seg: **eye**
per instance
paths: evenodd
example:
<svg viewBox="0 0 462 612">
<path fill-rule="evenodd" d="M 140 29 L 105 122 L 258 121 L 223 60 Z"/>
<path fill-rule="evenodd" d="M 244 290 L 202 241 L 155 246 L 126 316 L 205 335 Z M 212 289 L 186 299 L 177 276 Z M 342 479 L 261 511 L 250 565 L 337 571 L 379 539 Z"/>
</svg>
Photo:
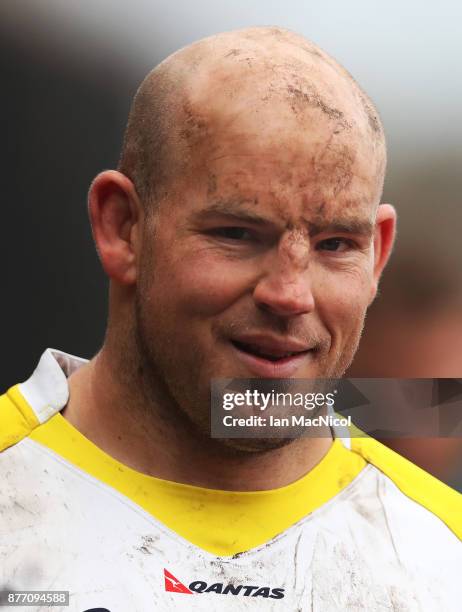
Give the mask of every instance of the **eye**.
<svg viewBox="0 0 462 612">
<path fill-rule="evenodd" d="M 323 240 L 319 243 L 317 248 L 320 250 L 324 250 L 334 252 L 343 252 L 349 250 L 353 246 L 351 241 L 347 239 L 338 237 L 333 237 L 335 238 L 331 238 Z"/>
<path fill-rule="evenodd" d="M 225 238 L 230 240 L 241 241 L 248 241 L 254 239 L 254 235 L 251 231 L 244 227 L 234 226 L 225 227 L 215 228 L 208 233 L 218 237 Z"/>
</svg>

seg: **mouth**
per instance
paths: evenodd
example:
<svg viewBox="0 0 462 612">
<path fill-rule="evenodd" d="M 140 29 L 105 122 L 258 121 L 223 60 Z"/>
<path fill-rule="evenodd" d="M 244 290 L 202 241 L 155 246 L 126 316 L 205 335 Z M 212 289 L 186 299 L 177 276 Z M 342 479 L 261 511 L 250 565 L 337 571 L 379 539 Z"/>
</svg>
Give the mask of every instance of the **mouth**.
<svg viewBox="0 0 462 612">
<path fill-rule="evenodd" d="M 303 355 L 308 353 L 310 349 L 295 351 L 285 351 L 277 348 L 272 349 L 260 346 L 256 344 L 240 342 L 235 340 L 231 342 L 238 350 L 252 356 L 275 363 L 282 362 L 297 356 Z"/>
<path fill-rule="evenodd" d="M 306 347 L 302 343 L 293 341 L 281 341 L 270 338 L 247 338 L 238 340 L 232 339 L 231 341 L 236 357 L 252 375 L 261 378 L 287 378 L 295 376 L 300 369 L 308 363 L 312 359 L 315 352 L 314 348 Z"/>
</svg>

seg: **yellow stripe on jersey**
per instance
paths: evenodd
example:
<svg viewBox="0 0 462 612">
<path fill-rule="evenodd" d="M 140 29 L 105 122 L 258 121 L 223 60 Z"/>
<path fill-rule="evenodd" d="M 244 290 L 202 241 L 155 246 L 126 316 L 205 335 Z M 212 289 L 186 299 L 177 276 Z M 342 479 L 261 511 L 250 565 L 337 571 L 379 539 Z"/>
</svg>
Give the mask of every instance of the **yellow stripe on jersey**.
<svg viewBox="0 0 462 612">
<path fill-rule="evenodd" d="M 394 451 L 370 437 L 352 438 L 352 450 L 385 474 L 408 497 L 427 509 L 445 523 L 458 537 L 462 540 L 462 495 L 449 487 L 411 462 Z"/>
<path fill-rule="evenodd" d="M 260 546 L 288 528 L 331 499 L 349 484 L 367 464 L 362 457 L 345 449 L 340 440 L 336 440 L 320 463 L 304 477 L 287 486 L 269 491 L 245 492 L 233 492 L 209 489 L 167 481 L 142 474 L 120 463 L 105 453 L 85 437 L 58 413 L 31 433 L 30 438 L 49 448 L 95 478 L 119 491 L 179 535 L 195 545 L 215 555 L 228 556 Z"/>
<path fill-rule="evenodd" d="M 29 435 L 32 430 L 40 424 L 34 412 L 22 395 L 19 390 L 19 385 L 12 387 L 4 394 L 0 396 L 0 451 L 4 450 L 20 441 L 25 437 Z"/>
</svg>

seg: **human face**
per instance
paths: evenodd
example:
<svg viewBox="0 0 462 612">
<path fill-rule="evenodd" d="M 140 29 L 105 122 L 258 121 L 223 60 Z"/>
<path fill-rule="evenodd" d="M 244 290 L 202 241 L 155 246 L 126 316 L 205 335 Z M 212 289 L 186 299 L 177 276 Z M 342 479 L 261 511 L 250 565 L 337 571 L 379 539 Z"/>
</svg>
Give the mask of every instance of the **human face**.
<svg viewBox="0 0 462 612">
<path fill-rule="evenodd" d="M 144 358 L 150 365 L 155 384 L 167 390 L 169 397 L 202 429 L 208 428 L 210 381 L 214 378 L 305 378 L 342 376 L 357 348 L 367 308 L 375 292 L 374 231 L 379 182 L 360 143 L 355 150 L 346 143 L 325 148 L 332 128 L 321 126 L 308 142 L 295 133 L 265 137 L 244 134 L 220 139 L 177 184 L 175 192 L 145 227 L 137 297 L 138 333 Z"/>
</svg>

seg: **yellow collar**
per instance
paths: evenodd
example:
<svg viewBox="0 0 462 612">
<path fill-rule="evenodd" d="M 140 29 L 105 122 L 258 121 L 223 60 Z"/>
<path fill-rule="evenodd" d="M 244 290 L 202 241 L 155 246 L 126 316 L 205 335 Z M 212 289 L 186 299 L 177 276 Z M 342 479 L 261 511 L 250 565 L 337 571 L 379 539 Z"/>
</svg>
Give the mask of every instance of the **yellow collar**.
<svg viewBox="0 0 462 612">
<path fill-rule="evenodd" d="M 30 438 L 47 447 L 83 471 L 120 492 L 179 535 L 199 547 L 215 555 L 228 556 L 260 546 L 333 498 L 355 478 L 366 464 L 363 458 L 345 448 L 339 439 L 335 440 L 328 452 L 317 466 L 302 478 L 284 487 L 272 490 L 251 492 L 234 492 L 204 488 L 163 480 L 140 473 L 126 466 L 109 456 L 86 438 L 58 413 L 31 433 Z"/>
</svg>

